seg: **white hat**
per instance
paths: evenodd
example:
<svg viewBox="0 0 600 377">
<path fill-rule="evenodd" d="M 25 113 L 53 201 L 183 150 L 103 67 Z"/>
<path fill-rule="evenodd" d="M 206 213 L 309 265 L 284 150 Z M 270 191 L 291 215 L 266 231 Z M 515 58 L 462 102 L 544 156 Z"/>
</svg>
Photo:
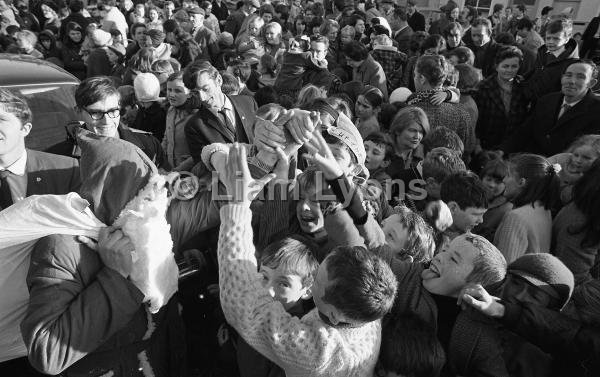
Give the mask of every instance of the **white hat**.
<svg viewBox="0 0 600 377">
<path fill-rule="evenodd" d="M 103 30 L 99 29 L 95 29 L 91 34 L 90 38 L 93 43 L 96 47 L 102 47 L 106 46 L 110 44 L 112 38 L 111 34 Z"/>
<path fill-rule="evenodd" d="M 406 102 L 408 98 L 412 93 L 409 89 L 404 87 L 402 87 L 395 89 L 391 94 L 389 100 L 390 105 L 391 104 L 397 102 Z"/>
<path fill-rule="evenodd" d="M 154 74 L 150 73 L 139 73 L 134 80 L 134 89 L 137 100 L 141 102 L 151 102 L 156 101 L 160 99 L 160 83 L 158 79 Z"/>
</svg>

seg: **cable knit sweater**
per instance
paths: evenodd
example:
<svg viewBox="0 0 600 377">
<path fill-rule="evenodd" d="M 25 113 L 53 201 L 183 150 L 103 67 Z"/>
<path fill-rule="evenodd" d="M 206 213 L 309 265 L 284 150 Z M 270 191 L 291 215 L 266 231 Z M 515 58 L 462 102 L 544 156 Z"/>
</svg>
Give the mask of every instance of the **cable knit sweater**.
<svg viewBox="0 0 600 377">
<path fill-rule="evenodd" d="M 303 376 L 328 376 L 361 377 L 372 376 L 378 356 L 381 338 L 381 321 L 375 321 L 358 328 L 337 328 L 326 325 L 319 317 L 316 308 L 300 319 L 294 317 L 285 311 L 282 305 L 274 300 L 262 286 L 253 245 L 250 207 L 242 204 L 229 204 L 220 208 L 221 224 L 218 248 L 221 304 L 227 320 L 252 347 L 282 368 L 288 377 Z"/>
<path fill-rule="evenodd" d="M 552 221 L 551 212 L 536 202 L 534 206 L 528 204 L 512 210 L 505 214 L 496 232 L 493 243 L 502 253 L 509 264 L 521 256 L 528 253 L 535 253 L 550 252 L 552 231 Z"/>
</svg>

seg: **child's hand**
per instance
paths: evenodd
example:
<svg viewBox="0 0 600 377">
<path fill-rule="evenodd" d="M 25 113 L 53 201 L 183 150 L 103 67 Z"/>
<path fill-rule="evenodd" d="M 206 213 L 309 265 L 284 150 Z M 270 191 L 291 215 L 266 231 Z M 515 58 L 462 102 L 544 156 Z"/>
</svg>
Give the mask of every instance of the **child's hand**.
<svg viewBox="0 0 600 377">
<path fill-rule="evenodd" d="M 433 202 L 428 203 L 423 213 L 426 220 L 434 227 L 436 231 L 441 232 L 445 231 L 447 229 L 452 225 L 453 221 L 450 209 L 442 200 L 432 201 Z"/>
<path fill-rule="evenodd" d="M 317 131 L 309 142 L 304 145 L 310 153 L 302 155 L 310 162 L 316 164 L 323 173 L 327 180 L 333 180 L 343 175 L 344 173 L 333 155 L 333 154 L 319 131 Z"/>
<path fill-rule="evenodd" d="M 441 91 L 437 92 L 430 97 L 430 103 L 437 106 L 442 104 L 446 100 L 447 96 L 447 93 L 444 91 Z"/>
<path fill-rule="evenodd" d="M 492 296 L 479 284 L 470 284 L 463 288 L 458 298 L 458 304 L 464 309 L 469 306 L 488 316 L 495 318 L 503 318 L 505 311 L 505 306 L 498 302 L 499 298 Z"/>
</svg>

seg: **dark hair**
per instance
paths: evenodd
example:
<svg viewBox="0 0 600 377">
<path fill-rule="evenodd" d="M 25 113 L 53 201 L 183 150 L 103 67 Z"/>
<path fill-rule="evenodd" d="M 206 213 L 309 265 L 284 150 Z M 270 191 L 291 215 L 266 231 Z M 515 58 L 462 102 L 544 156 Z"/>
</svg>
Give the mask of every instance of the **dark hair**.
<svg viewBox="0 0 600 377">
<path fill-rule="evenodd" d="M 407 21 L 408 17 L 407 16 L 406 10 L 404 6 L 395 6 L 393 10 L 393 15 L 403 21 Z"/>
<path fill-rule="evenodd" d="M 460 158 L 464 152 L 464 144 L 462 140 L 456 132 L 446 127 L 441 126 L 435 128 L 423 138 L 422 143 L 423 145 L 424 155 L 435 148 L 442 147 L 455 151 Z"/>
<path fill-rule="evenodd" d="M 500 64 L 502 61 L 513 58 L 518 58 L 519 62 L 519 65 L 521 65 L 523 61 L 523 53 L 518 47 L 514 46 L 503 46 L 497 50 L 497 52 L 494 61 L 496 65 Z"/>
<path fill-rule="evenodd" d="M 179 25 L 177 21 L 173 19 L 167 19 L 163 24 L 163 29 L 165 33 L 171 32 L 177 35 L 178 34 L 177 31 L 179 29 Z M 180 29 L 179 32 L 181 31 Z"/>
<path fill-rule="evenodd" d="M 418 58 L 415 68 L 419 74 L 423 75 L 429 84 L 433 87 L 441 85 L 444 81 L 447 75 L 447 65 L 446 61 L 444 57 L 440 55 L 424 55 Z"/>
<path fill-rule="evenodd" d="M 251 68 L 249 64 L 240 60 L 236 59 L 228 62 L 228 67 L 232 67 L 232 74 L 243 82 L 245 83 L 250 77 L 251 73 Z"/>
<path fill-rule="evenodd" d="M 497 181 L 502 181 L 508 174 L 508 164 L 501 158 L 496 158 L 487 162 L 481 170 L 479 175 L 482 179 L 486 176 L 490 177 Z"/>
<path fill-rule="evenodd" d="M 463 7 L 465 8 L 463 9 L 468 9 L 469 11 L 469 15 L 468 13 L 467 17 L 471 17 L 471 22 L 472 22 L 479 17 L 479 14 L 476 8 L 472 6 L 468 5 Z"/>
<path fill-rule="evenodd" d="M 120 101 L 120 96 L 119 92 L 111 78 L 104 76 L 97 76 L 95 77 L 87 78 L 80 83 L 75 93 L 75 100 L 78 108 L 82 109 L 97 102 L 102 101 L 111 96 L 116 96 Z"/>
<path fill-rule="evenodd" d="M 183 71 L 177 71 L 169 75 L 168 79 L 167 77 L 167 82 L 175 81 L 178 80 L 182 80 L 183 82 Z"/>
<path fill-rule="evenodd" d="M 279 103 L 279 97 L 276 90 L 271 86 L 265 86 L 260 88 L 255 92 L 254 97 L 258 107 L 271 103 Z"/>
<path fill-rule="evenodd" d="M 479 83 L 482 79 L 480 70 L 476 69 L 472 66 L 467 64 L 458 64 L 453 67 L 459 72 L 459 77 L 457 86 L 462 94 L 467 94 L 471 93 L 475 90 Z"/>
<path fill-rule="evenodd" d="M 383 260 L 362 246 L 339 246 L 332 251 L 325 260 L 329 281 L 322 298 L 326 302 L 334 306 L 346 316 L 354 320 L 365 322 L 369 322 L 380 319 L 387 314 L 393 305 L 397 289 L 397 280 L 389 265 Z"/>
<path fill-rule="evenodd" d="M 132 107 L 136 105 L 137 101 L 135 94 L 135 88 L 131 85 L 124 85 L 117 88 L 120 95 L 120 107 L 122 111 L 121 115 L 125 114 L 124 113 L 124 109 L 128 106 Z"/>
<path fill-rule="evenodd" d="M 581 241 L 581 248 L 596 247 L 600 241 L 600 187 L 597 182 L 600 182 L 600 159 L 596 159 L 591 166 L 575 184 L 573 188 L 573 197 L 574 205 L 585 215 L 585 223 L 579 227 L 573 230 L 569 229 L 569 233 L 573 234 L 578 233 L 584 233 L 584 237 Z"/>
<path fill-rule="evenodd" d="M 537 201 L 541 201 L 545 209 L 555 209 L 559 202 L 560 188 L 560 180 L 553 166 L 545 157 L 534 154 L 520 154 L 510 158 L 510 163 L 509 170 L 517 174 L 517 177 L 525 179 L 525 185 L 521 191 L 513 201 L 515 208 L 529 204 L 533 205 Z"/>
<path fill-rule="evenodd" d="M 440 195 L 442 200 L 447 203 L 452 201 L 457 203 L 462 210 L 465 210 L 470 207 L 477 208 L 488 208 L 489 203 L 486 194 L 486 190 L 481 181 L 474 173 L 465 171 L 452 174 L 445 179 L 441 184 Z"/>
<path fill-rule="evenodd" d="M 427 38 L 429 34 L 427 32 L 423 31 L 418 31 L 411 35 L 409 43 L 409 50 L 414 53 L 420 51 L 421 46 L 426 38 Z"/>
<path fill-rule="evenodd" d="M 571 65 L 576 64 L 584 64 L 590 66 L 592 69 L 592 79 L 597 79 L 599 71 L 598 72 L 598 67 L 594 62 L 594 61 L 587 59 L 577 59 L 568 64 L 565 68 L 565 72 Z"/>
<path fill-rule="evenodd" d="M 563 32 L 569 37 L 571 36 L 573 28 L 573 24 L 571 19 L 567 18 L 558 18 L 548 23 L 546 30 L 546 34 L 554 34 L 558 33 Z"/>
<path fill-rule="evenodd" d="M 523 12 L 526 12 L 527 9 L 525 5 L 523 4 L 518 4 L 514 7 L 517 9 L 518 9 Z"/>
<path fill-rule="evenodd" d="M 7 89 L 0 88 L 0 108 L 4 111 L 12 114 L 24 124 L 32 122 L 32 113 L 30 108 L 25 98 L 22 97 Z"/>
<path fill-rule="evenodd" d="M 386 103 L 382 104 L 380 111 L 378 115 L 378 121 L 382 129 L 388 131 L 390 128 L 392 122 L 398 112 L 402 107 L 407 106 L 403 103 L 399 102 L 391 103 Z"/>
<path fill-rule="evenodd" d="M 343 49 L 343 53 L 351 60 L 356 61 L 363 61 L 368 57 L 369 53 L 368 49 L 361 43 L 357 41 L 352 41 L 346 45 Z"/>
<path fill-rule="evenodd" d="M 442 33 L 443 37 L 446 38 L 449 36 L 452 31 L 457 30 L 462 34 L 463 30 L 463 28 L 460 23 L 456 22 L 450 22 L 444 29 Z"/>
<path fill-rule="evenodd" d="M 515 37 L 512 33 L 508 32 L 503 32 L 498 34 L 495 38 L 496 42 L 499 44 L 507 46 L 515 45 L 516 43 Z"/>
<path fill-rule="evenodd" d="M 550 6 L 546 6 L 542 8 L 541 13 L 542 16 L 546 15 L 554 9 L 554 8 Z"/>
<path fill-rule="evenodd" d="M 71 0 L 68 5 L 69 9 L 72 13 L 76 13 L 81 11 L 84 7 L 84 5 L 83 1 L 79 0 Z"/>
<path fill-rule="evenodd" d="M 493 9 L 493 13 L 495 13 L 503 10 L 504 9 L 504 5 L 499 3 L 495 3 L 497 4 L 494 4 Z"/>
<path fill-rule="evenodd" d="M 384 102 L 384 98 L 383 94 L 380 89 L 373 87 L 368 87 L 361 93 L 373 108 L 375 108 L 380 107 L 383 102 Z"/>
<path fill-rule="evenodd" d="M 260 264 L 274 269 L 281 268 L 284 274 L 294 274 L 301 277 L 303 286 L 307 287 L 312 285 L 319 267 L 319 263 L 316 257 L 318 250 L 318 246 L 308 238 L 298 234 L 292 234 L 275 241 L 268 245 L 260 254 Z"/>
<path fill-rule="evenodd" d="M 424 54 L 426 50 L 433 48 L 437 50 L 438 52 L 444 48 L 445 44 L 445 40 L 441 35 L 437 34 L 433 34 L 428 36 L 423 40 L 423 41 L 420 46 L 420 54 Z"/>
<path fill-rule="evenodd" d="M 132 38 L 133 38 L 138 28 L 142 28 L 147 29 L 147 26 L 143 23 L 134 23 L 130 28 L 130 34 Z"/>
<path fill-rule="evenodd" d="M 439 377 L 446 360 L 445 352 L 433 328 L 415 314 L 403 313 L 403 314 L 391 317 L 384 322 L 379 360 L 384 371 L 406 376 L 417 377 Z"/>
<path fill-rule="evenodd" d="M 379 132 L 373 132 L 367 136 L 363 142 L 370 141 L 377 145 L 385 147 L 385 153 L 384 160 L 390 161 L 394 153 L 393 142 L 391 138 L 387 133 Z"/>
<path fill-rule="evenodd" d="M 525 29 L 530 30 L 532 30 L 534 26 L 532 22 L 532 21 L 527 18 L 524 17 L 517 21 L 516 25 L 516 29 L 519 30 Z"/>
<path fill-rule="evenodd" d="M 385 26 L 381 25 L 374 25 L 371 29 L 371 34 L 380 35 L 387 35 L 389 38 L 390 34 L 390 31 Z"/>
<path fill-rule="evenodd" d="M 210 62 L 203 60 L 197 60 L 185 67 L 183 78 L 184 85 L 189 89 L 192 90 L 196 88 L 198 77 L 202 75 L 200 74 L 207 73 L 210 78 L 214 80 L 218 77 L 219 73 L 216 68 L 213 67 Z"/>
<path fill-rule="evenodd" d="M 471 49 L 465 46 L 459 46 L 449 51 L 446 52 L 445 55 L 448 58 L 452 56 L 456 56 L 459 64 L 467 64 L 473 67 L 475 59 L 475 55 Z"/>
<path fill-rule="evenodd" d="M 240 87 L 239 80 L 232 74 L 227 72 L 221 73 L 222 81 L 221 90 L 224 94 L 229 95 L 236 95 L 240 91 Z"/>
</svg>

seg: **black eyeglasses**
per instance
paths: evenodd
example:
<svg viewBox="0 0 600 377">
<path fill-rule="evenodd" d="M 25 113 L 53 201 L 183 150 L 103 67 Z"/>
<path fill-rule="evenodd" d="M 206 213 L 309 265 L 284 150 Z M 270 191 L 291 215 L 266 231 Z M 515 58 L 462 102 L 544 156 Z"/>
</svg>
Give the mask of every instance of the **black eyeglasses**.
<svg viewBox="0 0 600 377">
<path fill-rule="evenodd" d="M 105 115 L 108 115 L 108 117 L 114 119 L 120 116 L 120 110 L 119 108 L 115 108 L 105 111 L 89 110 L 84 108 L 83 110 L 87 112 L 93 120 L 99 120 L 103 119 Z"/>
</svg>

